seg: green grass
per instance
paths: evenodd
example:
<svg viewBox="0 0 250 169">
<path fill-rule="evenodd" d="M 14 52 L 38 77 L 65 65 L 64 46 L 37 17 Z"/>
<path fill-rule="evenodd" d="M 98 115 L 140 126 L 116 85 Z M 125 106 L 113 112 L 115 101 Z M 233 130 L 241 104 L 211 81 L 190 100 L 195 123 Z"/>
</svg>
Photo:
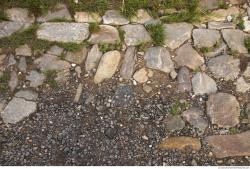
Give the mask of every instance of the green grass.
<svg viewBox="0 0 250 169">
<path fill-rule="evenodd" d="M 169 113 L 174 116 L 181 114 L 183 111 L 187 109 L 189 105 L 187 104 L 189 103 L 183 103 L 177 102 L 173 104 L 172 104 L 169 110 Z"/>
<path fill-rule="evenodd" d="M 250 51 L 250 37 L 246 37 L 248 38 L 245 38 L 244 42 L 245 46 L 248 50 L 249 53 Z"/>
<path fill-rule="evenodd" d="M 58 84 L 55 79 L 56 79 L 57 76 L 57 72 L 54 70 L 48 70 L 44 72 L 45 78 L 45 83 L 47 84 L 52 88 L 57 88 L 58 86 Z"/>
<path fill-rule="evenodd" d="M 104 43 L 100 43 L 102 44 L 98 44 L 99 48 L 101 52 L 105 53 L 109 51 L 116 50 L 121 50 L 122 47 L 121 43 L 112 44 Z"/>
<path fill-rule="evenodd" d="M 245 29 L 243 17 L 242 15 L 238 15 L 240 16 L 236 17 L 236 25 L 238 29 L 243 30 Z"/>
<path fill-rule="evenodd" d="M 124 42 L 125 36 L 125 31 L 119 28 L 118 27 L 119 36 L 121 40 L 121 42 Z"/>
<path fill-rule="evenodd" d="M 150 2 L 150 0 L 124 0 L 124 4 L 123 2 L 121 9 L 121 13 L 128 18 L 130 18 L 135 15 L 136 15 L 137 10 L 143 8 L 147 8 Z"/>
<path fill-rule="evenodd" d="M 3 73 L 0 78 L 0 93 L 6 93 L 8 91 L 9 87 L 8 88 L 8 83 L 10 79 L 10 74 L 7 72 L 3 72 Z"/>
<path fill-rule="evenodd" d="M 94 22 L 90 23 L 89 24 L 89 29 L 90 33 L 94 33 L 99 31 L 100 29 L 100 27 L 98 23 Z"/>
<path fill-rule="evenodd" d="M 218 3 L 218 7 L 221 9 L 228 9 L 229 8 L 229 4 L 225 2 L 227 1 L 223 0 L 220 0 Z"/>
<path fill-rule="evenodd" d="M 0 7 L 0 21 L 7 21 L 8 19 L 7 15 L 3 12 L 5 11 L 3 9 L 2 11 Z"/>
<path fill-rule="evenodd" d="M 229 129 L 229 133 L 232 134 L 236 134 L 240 133 L 240 130 L 238 128 L 234 127 L 233 127 Z"/>
<path fill-rule="evenodd" d="M 164 44 L 165 36 L 164 31 L 163 24 L 150 24 L 152 25 L 147 25 L 146 28 L 150 34 L 153 40 L 154 45 L 161 46 Z"/>
</svg>

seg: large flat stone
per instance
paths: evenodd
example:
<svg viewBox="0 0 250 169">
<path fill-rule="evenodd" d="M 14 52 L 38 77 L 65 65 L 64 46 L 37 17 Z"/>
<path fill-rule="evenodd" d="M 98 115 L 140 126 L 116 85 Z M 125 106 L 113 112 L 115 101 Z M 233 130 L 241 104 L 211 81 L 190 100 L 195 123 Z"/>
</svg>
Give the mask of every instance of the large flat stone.
<svg viewBox="0 0 250 169">
<path fill-rule="evenodd" d="M 90 23 L 97 22 L 97 23 L 101 22 L 102 18 L 99 16 L 99 14 L 91 12 L 76 12 L 74 16 L 76 22 L 85 22 Z"/>
<path fill-rule="evenodd" d="M 239 123 L 240 112 L 240 108 L 239 103 L 235 97 L 235 96 L 232 95 L 227 93 L 215 93 L 217 94 L 213 94 L 209 95 L 208 102 L 207 100 L 206 105 L 207 115 L 208 115 L 210 119 L 212 124 L 215 124 L 219 126 L 219 127 L 230 128 L 228 127 L 233 127 Z"/>
<path fill-rule="evenodd" d="M 177 76 L 178 86 L 178 91 L 183 92 L 187 91 L 191 91 L 192 90 L 192 86 L 190 78 L 191 76 L 189 72 L 189 69 L 185 67 L 181 67 L 179 71 Z"/>
<path fill-rule="evenodd" d="M 171 59 L 170 54 L 167 50 L 166 48 L 162 47 L 150 47 L 146 52 L 144 57 L 146 62 L 146 66 L 149 68 L 154 69 L 165 72 L 166 73 L 170 73 L 174 68 L 174 64 Z"/>
<path fill-rule="evenodd" d="M 104 54 L 101 59 L 99 64 L 94 78 L 94 82 L 97 83 L 101 83 L 103 80 L 111 78 L 115 73 L 118 67 L 121 57 L 121 56 L 120 52 L 115 50 L 116 51 L 110 51 Z"/>
<path fill-rule="evenodd" d="M 204 63 L 204 58 L 200 56 L 198 52 L 194 49 L 193 48 L 189 43 L 186 43 L 178 49 L 177 50 L 176 52 L 177 56 L 172 59 L 177 63 L 178 66 L 185 66 L 189 67 L 189 68 L 194 70 L 196 69 Z"/>
<path fill-rule="evenodd" d="M 203 29 L 195 29 L 194 28 L 193 33 L 192 37 L 193 35 L 194 46 L 198 47 L 199 48 L 209 48 L 214 47 L 218 42 L 219 44 L 221 37 L 220 39 L 220 35 L 219 31 L 215 30 Z"/>
<path fill-rule="evenodd" d="M 220 135 L 208 136 L 206 139 L 207 144 L 212 147 L 213 154 L 218 158 L 232 157 L 239 156 L 250 156 L 250 131 L 247 131 L 240 134 L 230 135 Z"/>
<path fill-rule="evenodd" d="M 216 57 L 209 60 L 207 64 L 207 65 L 209 69 L 213 74 L 214 77 L 219 78 L 225 78 L 223 79 L 227 81 L 230 80 L 234 80 L 238 75 L 240 71 L 239 64 L 240 66 L 240 61 L 239 59 L 235 59 L 231 56 L 227 55 L 222 55 L 217 57 Z"/>
<path fill-rule="evenodd" d="M 66 60 L 70 62 L 72 62 L 78 64 L 82 64 L 86 57 L 88 52 L 86 47 L 84 47 L 78 51 L 74 52 L 67 52 L 65 59 Z"/>
<path fill-rule="evenodd" d="M 28 101 L 22 98 L 16 98 L 14 97 L 8 104 L 5 108 L 3 112 L 1 112 L 1 116 L 4 122 L 7 123 L 16 123 L 22 120 L 26 117 L 33 113 L 37 110 L 37 106 L 36 102 L 30 101 Z"/>
<path fill-rule="evenodd" d="M 117 29 L 117 28 L 114 27 L 109 25 L 99 25 L 100 29 L 99 31 L 91 34 L 91 36 L 88 41 L 93 44 L 105 43 L 114 44 L 119 43 L 120 41 L 119 33 Z"/>
<path fill-rule="evenodd" d="M 115 10 L 110 10 L 106 11 L 104 16 L 102 17 L 103 19 L 103 23 L 109 25 L 124 25 L 129 23 L 129 20 L 128 20 L 123 16 L 122 15 L 120 12 L 121 11 Z"/>
<path fill-rule="evenodd" d="M 37 34 L 38 39 L 42 39 L 44 40 L 62 42 L 67 43 L 71 42 L 72 43 L 80 43 L 89 37 L 89 25 L 85 23 L 72 23 L 60 22 L 56 23 L 50 22 L 52 23 L 45 23 L 41 24 L 40 28 L 38 29 Z"/>
<path fill-rule="evenodd" d="M 185 23 L 176 23 L 172 24 L 165 24 L 164 26 L 165 38 L 165 42 L 164 42 L 166 46 L 173 50 L 177 48 L 182 45 L 185 41 L 191 38 L 191 35 L 193 27 L 191 24 Z"/>
<path fill-rule="evenodd" d="M 208 29 L 215 29 L 219 30 L 224 29 L 234 29 L 235 27 L 236 26 L 232 23 L 228 22 L 221 22 L 211 21 L 213 22 L 209 22 L 208 25 Z"/>
<path fill-rule="evenodd" d="M 130 24 L 129 25 L 125 25 L 120 28 L 125 32 L 124 36 L 124 40 L 127 46 L 135 46 L 139 45 L 143 43 L 147 43 L 152 42 L 152 39 L 149 34 L 146 30 L 144 26 L 143 25 L 135 24 L 134 25 Z"/>
<path fill-rule="evenodd" d="M 234 29 L 224 29 L 223 31 L 222 29 L 222 34 L 224 39 L 229 47 L 233 52 L 244 53 L 248 53 L 247 47 L 246 49 L 244 42 L 245 36 L 245 35 L 243 31 Z"/>
<path fill-rule="evenodd" d="M 85 63 L 85 70 L 88 71 L 93 70 L 91 69 L 96 69 L 100 60 L 102 56 L 102 52 L 99 49 L 99 48 L 97 44 L 95 44 L 88 53 Z"/>
<path fill-rule="evenodd" d="M 24 27 L 23 23 L 18 22 L 6 21 L 2 21 L 4 22 L 0 22 L 0 38 L 6 37 L 11 35 L 16 32 L 24 28 Z"/>
<path fill-rule="evenodd" d="M 201 149 L 201 144 L 199 139 L 198 138 L 190 137 L 180 136 L 178 137 L 173 137 L 167 138 L 162 141 L 159 146 L 159 148 L 169 150 L 177 149 L 178 150 L 183 150 L 190 149 L 198 151 Z"/>
</svg>

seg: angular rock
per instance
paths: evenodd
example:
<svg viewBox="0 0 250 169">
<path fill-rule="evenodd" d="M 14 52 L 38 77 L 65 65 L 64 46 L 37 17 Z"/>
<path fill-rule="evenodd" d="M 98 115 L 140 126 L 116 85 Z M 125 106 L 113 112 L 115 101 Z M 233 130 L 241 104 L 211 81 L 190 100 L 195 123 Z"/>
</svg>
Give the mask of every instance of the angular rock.
<svg viewBox="0 0 250 169">
<path fill-rule="evenodd" d="M 221 0 L 202 0 L 200 1 L 200 5 L 203 9 L 207 10 L 211 10 L 215 9 L 219 7 L 219 2 L 220 4 Z"/>
<path fill-rule="evenodd" d="M 249 62 L 246 69 L 243 73 L 243 76 L 246 77 L 250 77 L 250 64 Z"/>
<path fill-rule="evenodd" d="M 208 29 L 215 29 L 219 30 L 224 29 L 234 29 L 235 27 L 236 26 L 232 23 L 228 22 L 221 22 L 211 21 L 213 22 L 209 22 L 208 25 Z"/>
<path fill-rule="evenodd" d="M 136 61 L 136 48 L 133 46 L 129 46 L 131 47 L 128 47 L 125 53 L 123 62 L 120 70 L 120 74 L 122 78 L 127 79 L 127 80 L 131 78 L 134 72 L 134 68 Z"/>
<path fill-rule="evenodd" d="M 104 54 L 101 59 L 99 64 L 95 75 L 94 80 L 95 83 L 99 83 L 106 79 L 108 79 L 112 77 L 115 73 L 118 67 L 121 57 L 121 56 L 120 52 L 115 50 L 116 51 L 110 51 Z"/>
<path fill-rule="evenodd" d="M 177 79 L 178 83 L 178 89 L 180 92 L 191 91 L 192 87 L 190 78 L 190 74 L 188 68 L 184 67 L 181 67 L 181 68 L 178 73 Z"/>
<path fill-rule="evenodd" d="M 14 55 L 11 54 L 9 57 L 8 63 L 7 67 L 9 67 L 16 64 L 17 61 L 16 60 L 14 56 Z"/>
<path fill-rule="evenodd" d="M 59 47 L 56 45 L 52 46 L 47 52 L 47 54 L 58 56 L 62 56 L 60 55 L 62 54 L 64 49 L 60 47 Z"/>
<path fill-rule="evenodd" d="M 7 101 L 2 99 L 0 99 L 0 111 L 1 113 L 4 109 L 6 105 Z"/>
<path fill-rule="evenodd" d="M 31 56 L 32 55 L 32 51 L 30 47 L 26 44 L 24 45 L 22 45 L 15 49 L 15 52 L 16 56 Z"/>
<path fill-rule="evenodd" d="M 221 42 L 218 47 L 217 47 L 213 49 L 215 50 L 204 53 L 204 56 L 208 58 L 211 57 L 209 58 L 221 55 L 225 53 L 226 53 L 227 49 L 227 45 L 223 42 Z"/>
<path fill-rule="evenodd" d="M 131 22 L 143 24 L 145 24 L 145 23 L 150 21 L 154 19 L 149 15 L 147 11 L 143 9 L 139 9 L 136 14 L 136 15 L 131 18 Z"/>
<path fill-rule="evenodd" d="M 67 6 L 64 4 L 59 3 L 54 7 L 53 11 L 48 11 L 48 13 L 47 14 L 37 18 L 37 22 L 45 22 L 57 19 L 62 19 L 70 21 L 72 20 L 72 18 L 68 9 L 67 10 Z"/>
<path fill-rule="evenodd" d="M 246 17 L 243 17 L 244 24 L 244 28 L 243 31 L 249 33 L 250 31 L 250 25 L 249 16 L 244 16 Z"/>
<path fill-rule="evenodd" d="M 80 83 L 77 88 L 76 93 L 74 99 L 74 103 L 78 103 L 80 99 L 82 92 L 83 88 L 83 84 L 81 83 Z"/>
<path fill-rule="evenodd" d="M 197 72 L 199 73 L 196 73 L 192 79 L 192 83 L 193 89 L 195 95 L 201 95 L 205 94 L 216 93 L 217 89 L 217 87 L 216 82 L 205 73 Z"/>
<path fill-rule="evenodd" d="M 178 66 L 185 66 L 189 67 L 189 68 L 194 70 L 196 69 L 204 63 L 204 58 L 200 56 L 198 52 L 195 50 L 193 48 L 189 43 L 185 44 L 176 51 L 177 56 L 172 59 L 177 63 Z"/>
<path fill-rule="evenodd" d="M 239 92 L 244 93 L 250 90 L 250 83 L 247 83 L 244 79 L 243 77 L 239 77 L 241 78 L 237 79 L 236 86 L 236 91 Z"/>
<path fill-rule="evenodd" d="M 207 144 L 212 147 L 212 151 L 216 158 L 234 157 L 237 156 L 250 156 L 250 141 L 249 143 L 250 135 L 250 131 L 247 131 L 242 133 L 233 135 L 220 135 L 208 136 L 206 139 Z"/>
<path fill-rule="evenodd" d="M 180 130 L 184 128 L 185 127 L 185 123 L 182 119 L 181 116 L 177 115 L 176 116 L 170 115 L 164 120 L 164 121 L 166 128 L 168 131 L 173 132 L 177 130 Z"/>
<path fill-rule="evenodd" d="M 207 64 L 207 65 L 209 69 L 213 74 L 215 78 L 224 78 L 224 80 L 229 81 L 227 80 L 232 80 L 236 79 L 240 71 L 239 67 L 240 63 L 240 60 L 238 59 L 234 59 L 232 56 L 228 55 L 223 55 L 216 57 L 209 60 Z"/>
<path fill-rule="evenodd" d="M 25 57 L 21 57 L 19 61 L 18 68 L 21 72 L 26 73 L 27 67 L 27 65 Z"/>
<path fill-rule="evenodd" d="M 153 89 L 153 88 L 146 84 L 143 84 L 143 89 L 146 93 L 150 93 Z"/>
<path fill-rule="evenodd" d="M 115 10 L 110 10 L 106 11 L 104 16 L 102 17 L 103 19 L 103 23 L 109 25 L 124 25 L 129 23 L 129 20 L 126 19 L 120 12 L 121 11 Z"/>
<path fill-rule="evenodd" d="M 6 57 L 6 54 L 0 54 L 0 65 L 2 65 L 3 64 Z"/>
<path fill-rule="evenodd" d="M 30 81 L 30 87 L 34 87 L 35 88 L 43 84 L 43 83 L 45 79 L 44 75 L 40 73 L 39 73 L 36 71 L 31 71 L 30 74 L 26 77 L 27 78 L 25 79 Z"/>
<path fill-rule="evenodd" d="M 10 79 L 8 83 L 8 87 L 9 86 L 11 91 L 13 92 L 18 85 L 19 82 L 18 79 L 17 73 L 14 71 L 13 70 L 10 74 Z"/>
<path fill-rule="evenodd" d="M 38 97 L 38 94 L 35 92 L 31 90 L 22 90 L 18 91 L 15 95 L 15 97 L 19 98 L 23 98 L 23 99 L 31 101 L 35 101 Z"/>
<path fill-rule="evenodd" d="M 82 64 L 86 57 L 88 52 L 86 47 L 84 47 L 78 51 L 74 52 L 67 52 L 65 59 L 66 60 L 70 62 L 72 62 L 78 64 Z"/>
<path fill-rule="evenodd" d="M 183 44 L 186 40 L 191 39 L 191 35 L 193 27 L 191 24 L 185 23 L 176 23 L 172 24 L 165 24 L 164 26 L 165 38 L 165 42 L 164 42 L 166 46 L 173 50 L 177 48 Z"/>
<path fill-rule="evenodd" d="M 195 29 L 194 28 L 193 33 L 192 37 L 193 35 L 194 46 L 198 47 L 199 48 L 209 48 L 214 47 L 218 42 L 219 44 L 221 37 L 220 39 L 220 35 L 219 31 L 215 30 L 203 29 Z"/>
<path fill-rule="evenodd" d="M 3 112 L 1 112 L 1 116 L 4 122 L 7 123 L 16 123 L 22 120 L 26 117 L 33 113 L 37 110 L 37 106 L 36 102 L 30 101 L 26 101 L 25 99 L 21 98 L 16 98 L 14 97 L 8 104 L 5 108 Z"/>
<path fill-rule="evenodd" d="M 80 43 L 89 37 L 89 25 L 85 23 L 71 23 L 61 22 L 55 23 L 51 22 L 49 23 L 45 23 L 41 24 L 40 28 L 38 29 L 37 34 L 38 39 L 42 39 L 44 40 L 62 42 L 67 43 L 71 42 L 72 43 Z"/>
<path fill-rule="evenodd" d="M 204 114 L 204 112 L 200 109 L 196 107 L 193 107 L 187 110 L 182 113 L 182 117 L 195 128 L 196 128 L 202 133 L 204 133 L 205 130 L 208 126 L 208 122 L 203 118 Z"/>
<path fill-rule="evenodd" d="M 0 22 L 0 38 L 6 37 L 11 35 L 16 32 L 22 29 L 23 29 L 24 26 L 23 23 L 18 22 L 6 21 L 2 21 L 4 22 Z"/>
<path fill-rule="evenodd" d="M 145 68 L 141 68 L 141 69 L 135 72 L 133 76 L 134 79 L 139 83 L 143 83 L 147 82 L 148 78 L 148 72 Z"/>
<path fill-rule="evenodd" d="M 7 16 L 7 18 L 11 21 L 17 22 L 18 23 L 22 23 L 24 27 L 24 28 L 28 28 L 33 22 L 34 24 L 35 19 L 34 15 L 29 13 L 29 11 L 27 9 L 23 8 L 9 8 L 11 9 L 7 9 L 5 12 Z"/>
<path fill-rule="evenodd" d="M 91 34 L 91 36 L 88 41 L 93 44 L 105 43 L 114 44 L 121 42 L 120 41 L 119 33 L 118 31 L 115 27 L 108 25 L 100 25 L 100 30 L 97 32 Z"/>
<path fill-rule="evenodd" d="M 96 22 L 98 23 L 102 21 L 102 19 L 99 14 L 91 12 L 76 12 L 74 16 L 76 22 L 84 22 L 91 23 Z"/>
<path fill-rule="evenodd" d="M 130 25 L 125 25 L 121 27 L 121 31 L 122 29 L 125 33 L 124 36 L 124 40 L 127 46 L 136 46 L 141 44 L 142 43 L 148 43 L 152 41 L 152 39 L 149 34 L 146 30 L 144 26 L 137 24 L 133 24 L 135 25 L 128 24 Z"/>
<path fill-rule="evenodd" d="M 228 127 L 233 127 L 239 123 L 240 111 L 240 107 L 238 102 L 234 96 L 230 94 L 224 93 L 215 93 L 217 94 L 213 94 L 209 95 L 208 101 L 206 102 L 206 106 L 207 114 L 210 119 L 211 123 L 214 124 L 218 125 L 219 127 L 230 128 Z"/>
<path fill-rule="evenodd" d="M 240 9 L 234 6 L 232 7 L 231 7 L 227 9 L 219 9 L 212 12 L 211 15 L 208 16 L 208 20 L 211 21 L 225 21 L 227 16 L 238 16 L 240 12 L 239 10 Z"/>
<path fill-rule="evenodd" d="M 162 71 L 166 73 L 169 73 L 174 70 L 174 64 L 171 59 L 170 54 L 167 50 L 166 48 L 162 47 L 150 47 L 146 52 L 144 58 L 146 62 L 146 66 L 149 68 L 158 70 Z"/>
<path fill-rule="evenodd" d="M 201 149 L 201 143 L 199 139 L 198 138 L 190 137 L 180 136 L 178 137 L 174 137 L 166 138 L 160 143 L 159 148 L 168 150 L 172 150 L 175 149 L 183 151 L 183 150 L 190 149 L 198 151 Z"/>
<path fill-rule="evenodd" d="M 245 46 L 244 42 L 245 36 L 244 32 L 240 31 L 242 30 L 228 29 L 224 29 L 223 31 L 222 29 L 222 34 L 224 39 L 231 50 L 239 53 L 248 53 L 248 51 Z"/>
<path fill-rule="evenodd" d="M 85 62 L 85 70 L 88 71 L 93 70 L 91 69 L 96 69 L 100 60 L 102 56 L 102 52 L 99 49 L 98 45 L 96 43 L 91 49 L 88 54 Z"/>
</svg>

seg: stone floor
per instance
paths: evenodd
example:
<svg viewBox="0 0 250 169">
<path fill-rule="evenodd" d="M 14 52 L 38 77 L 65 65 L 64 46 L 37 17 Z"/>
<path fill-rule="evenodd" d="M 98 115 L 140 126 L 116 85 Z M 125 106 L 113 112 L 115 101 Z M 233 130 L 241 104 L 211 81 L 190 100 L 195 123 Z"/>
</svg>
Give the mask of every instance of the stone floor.
<svg viewBox="0 0 250 169">
<path fill-rule="evenodd" d="M 7 89 L 0 93 L 0 165 L 250 165 L 250 56 L 244 40 L 249 37 L 250 27 L 250 8 L 248 3 L 241 4 L 236 1 L 230 1 L 229 9 L 219 9 L 211 3 L 214 1 L 201 1 L 210 8 L 211 15 L 205 16 L 203 23 L 175 23 L 163 24 L 164 32 L 164 42 L 162 46 L 153 45 L 153 38 L 144 25 L 161 24 L 161 20 L 153 18 L 143 9 L 139 10 L 136 16 L 129 20 L 123 16 L 116 10 L 107 10 L 104 16 L 88 12 L 78 12 L 72 17 L 64 4 L 59 4 L 56 11 L 51 11 L 47 15 L 36 18 L 23 8 L 12 8 L 5 11 L 10 21 L 0 21 L 0 38 L 8 37 L 18 31 L 24 30 L 36 22 L 40 23 L 36 35 L 38 39 L 49 41 L 80 44 L 84 41 L 91 45 L 82 47 L 78 52 L 68 51 L 56 45 L 38 56 L 27 43 L 13 50 L 0 48 L 0 88 Z M 121 44 L 120 48 L 103 51 L 100 47 L 105 44 Z M 235 21 L 238 15 L 243 15 L 244 30 L 239 29 Z M 89 31 L 91 22 L 99 23 L 99 29 L 94 32 Z M 54 19 L 66 19 L 72 22 L 49 22 Z M 9 75 L 8 81 L 3 80 Z"/>
</svg>

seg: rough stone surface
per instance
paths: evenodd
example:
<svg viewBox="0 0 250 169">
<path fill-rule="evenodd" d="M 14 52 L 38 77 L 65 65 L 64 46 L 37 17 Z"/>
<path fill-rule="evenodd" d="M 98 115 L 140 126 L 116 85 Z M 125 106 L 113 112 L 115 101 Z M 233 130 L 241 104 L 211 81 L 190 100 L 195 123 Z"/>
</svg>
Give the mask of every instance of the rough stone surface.
<svg viewBox="0 0 250 169">
<path fill-rule="evenodd" d="M 38 72 L 33 70 L 34 71 L 29 72 L 31 73 L 25 78 L 29 81 L 30 81 L 30 87 L 34 87 L 35 88 L 43 84 L 43 83 L 45 79 L 44 75 Z"/>
<path fill-rule="evenodd" d="M 38 39 L 42 39 L 44 40 L 61 42 L 68 43 L 68 42 L 77 43 L 79 44 L 80 43 L 89 37 L 89 25 L 85 23 L 71 23 L 61 22 L 55 23 L 51 22 L 49 23 L 45 23 L 41 24 L 40 28 L 38 29 L 37 34 Z"/>
<path fill-rule="evenodd" d="M 228 45 L 231 50 L 239 53 L 248 53 L 248 51 L 245 46 L 244 41 L 245 37 L 244 33 L 240 30 L 230 29 L 224 29 L 223 31 L 222 29 L 222 34 L 224 39 Z"/>
<path fill-rule="evenodd" d="M 26 117 L 33 113 L 37 110 L 37 105 L 36 103 L 32 101 L 28 101 L 22 98 L 16 98 L 14 97 L 8 104 L 5 108 L 1 115 L 2 118 L 5 123 L 16 123 L 22 120 Z"/>
<path fill-rule="evenodd" d="M 249 156 L 250 154 L 250 141 L 249 143 L 250 135 L 250 131 L 247 131 L 242 133 L 233 135 L 220 135 L 208 136 L 206 139 L 207 144 L 212 147 L 213 154 L 218 158 L 232 157 L 239 156 Z"/>
<path fill-rule="evenodd" d="M 24 27 L 25 28 L 29 27 L 35 20 L 35 18 L 33 14 L 30 14 L 28 10 L 24 8 L 10 8 L 11 9 L 7 9 L 5 12 L 7 16 L 7 18 L 11 21 L 19 23 L 22 23 Z"/>
<path fill-rule="evenodd" d="M 82 64 L 86 57 L 88 52 L 86 47 L 84 47 L 78 51 L 74 52 L 67 52 L 65 59 L 66 60 L 70 62 L 72 62 L 78 64 Z"/>
<path fill-rule="evenodd" d="M 19 61 L 18 68 L 21 72 L 26 73 L 27 67 L 27 65 L 25 57 L 21 57 Z"/>
<path fill-rule="evenodd" d="M 177 63 L 178 66 L 185 66 L 189 67 L 189 68 L 194 70 L 196 69 L 204 63 L 204 58 L 200 56 L 198 52 L 195 50 L 193 48 L 189 43 L 185 44 L 176 51 L 177 56 L 172 59 Z"/>
<path fill-rule="evenodd" d="M 81 83 L 80 83 L 77 88 L 75 96 L 73 101 L 75 102 L 73 103 L 78 103 L 80 99 L 82 92 L 83 88 L 83 84 Z"/>
<path fill-rule="evenodd" d="M 30 47 L 26 44 L 24 45 L 22 45 L 15 49 L 15 54 L 18 56 L 31 56 L 32 55 L 32 51 Z"/>
<path fill-rule="evenodd" d="M 204 53 L 204 56 L 208 58 L 211 57 L 209 58 L 221 55 L 226 53 L 227 49 L 228 49 L 227 46 L 224 42 L 221 42 L 218 47 L 215 47 L 213 51 L 211 51 Z"/>
<path fill-rule="evenodd" d="M 2 65 L 3 64 L 6 57 L 6 54 L 0 54 L 0 65 Z"/>
<path fill-rule="evenodd" d="M 248 77 L 250 77 L 250 64 L 249 62 L 246 69 L 243 73 L 243 76 Z"/>
<path fill-rule="evenodd" d="M 167 138 L 162 141 L 159 146 L 159 148 L 169 150 L 177 149 L 178 150 L 182 150 L 190 149 L 198 151 L 201 149 L 201 144 L 199 139 L 198 138 L 190 137 L 180 136 L 178 137 L 173 137 Z"/>
<path fill-rule="evenodd" d="M 115 10 L 110 10 L 106 11 L 104 16 L 102 17 L 103 19 L 103 23 L 109 25 L 124 25 L 129 23 L 129 20 L 128 20 L 123 16 L 122 15 L 120 12 L 121 11 Z"/>
<path fill-rule="evenodd" d="M 244 79 L 243 77 L 239 77 L 241 78 L 237 79 L 236 84 L 236 91 L 239 92 L 244 93 L 250 90 L 250 83 L 247 83 Z"/>
<path fill-rule="evenodd" d="M 95 75 L 94 80 L 95 83 L 99 83 L 106 79 L 108 79 L 112 77 L 115 73 L 118 67 L 121 57 L 121 56 L 120 52 L 116 51 L 110 51 L 106 53 L 102 56 L 102 57 L 98 66 L 97 71 Z"/>
<path fill-rule="evenodd" d="M 117 29 L 115 27 L 108 25 L 100 25 L 100 30 L 98 32 L 92 33 L 90 39 L 88 41 L 93 44 L 105 43 L 114 44 L 119 43 L 120 41 L 119 33 Z"/>
<path fill-rule="evenodd" d="M 239 67 L 240 61 L 239 59 L 235 59 L 231 56 L 227 55 L 222 55 L 217 57 L 216 57 L 209 60 L 207 64 L 210 71 L 213 73 L 214 77 L 219 78 L 225 78 L 223 79 L 227 81 L 230 80 L 234 80 L 238 75 L 240 71 Z"/>
<path fill-rule="evenodd" d="M 171 59 L 170 54 L 167 50 L 166 48 L 162 47 L 150 47 L 146 52 L 144 57 L 146 62 L 146 66 L 149 68 L 158 70 L 162 71 L 166 73 L 170 73 L 173 69 L 174 71 L 174 64 Z"/>
<path fill-rule="evenodd" d="M 152 41 L 152 40 L 149 34 L 146 30 L 144 26 L 143 25 L 135 24 L 136 25 L 128 24 L 130 25 L 125 25 L 120 28 L 125 32 L 124 36 L 124 40 L 127 46 L 136 46 L 141 44 L 142 43 L 147 43 Z"/>
<path fill-rule="evenodd" d="M 53 11 L 48 11 L 48 13 L 47 14 L 37 18 L 37 21 L 40 22 L 45 22 L 57 19 L 61 19 L 70 20 L 68 21 L 72 20 L 72 18 L 69 11 L 68 10 L 66 5 L 64 4 L 58 3 L 60 4 L 58 4 L 54 7 Z"/>
<path fill-rule="evenodd" d="M 199 130 L 202 134 L 208 126 L 208 122 L 203 118 L 204 114 L 204 112 L 200 109 L 196 107 L 193 107 L 187 110 L 182 113 L 182 117 L 195 128 Z"/>
<path fill-rule="evenodd" d="M 98 23 L 102 21 L 102 19 L 99 14 L 91 12 L 76 12 L 74 16 L 76 22 L 84 22 L 91 23 L 96 22 Z"/>
<path fill-rule="evenodd" d="M 212 94 L 210 95 L 206 104 L 207 115 L 208 115 L 210 119 L 212 124 L 215 124 L 219 126 L 220 127 L 222 127 L 226 128 L 233 127 L 239 123 L 240 109 L 239 104 L 235 97 L 233 95 L 225 93 L 219 93 L 215 94 Z"/>
<path fill-rule="evenodd" d="M 18 22 L 6 21 L 2 21 L 4 22 L 0 22 L 0 38 L 6 37 L 11 35 L 19 30 L 21 30 L 22 29 L 24 25 L 22 23 Z"/>
<path fill-rule="evenodd" d="M 124 57 L 120 71 L 120 74 L 122 78 L 127 79 L 127 80 L 131 78 L 134 72 L 134 69 L 137 57 L 136 56 L 136 48 L 133 46 L 129 46 L 131 47 L 128 47 L 125 53 Z"/>
<path fill-rule="evenodd" d="M 178 91 L 183 92 L 187 91 L 191 91 L 192 89 L 191 81 L 190 78 L 190 74 L 188 68 L 184 67 L 181 67 L 178 73 L 177 79 L 178 83 Z"/>
<path fill-rule="evenodd" d="M 215 21 L 225 21 L 227 16 L 236 16 L 240 13 L 239 8 L 238 8 L 234 6 L 232 7 L 231 7 L 227 9 L 220 9 L 213 11 L 209 17 L 208 16 L 208 20 Z"/>
<path fill-rule="evenodd" d="M 22 90 L 18 91 L 15 95 L 15 97 L 19 98 L 23 98 L 23 99 L 31 101 L 35 101 L 38 97 L 38 94 L 35 92 L 31 90 Z"/>
<path fill-rule="evenodd" d="M 219 31 L 215 30 L 203 29 L 194 29 L 193 32 L 193 36 L 194 46 L 195 46 L 199 48 L 209 48 L 214 47 L 218 42 L 219 44 L 220 39 L 220 35 Z"/>
<path fill-rule="evenodd" d="M 131 18 L 131 22 L 137 23 L 144 24 L 154 19 L 149 15 L 147 11 L 143 9 L 139 9 L 136 13 L 136 15 Z"/>
<path fill-rule="evenodd" d="M 165 42 L 164 42 L 166 46 L 173 50 L 177 48 L 182 45 L 185 41 L 191 38 L 191 35 L 193 27 L 191 24 L 185 23 L 176 23 L 172 24 L 165 24 L 164 26 L 165 38 Z"/>
<path fill-rule="evenodd" d="M 148 81 L 148 70 L 147 72 L 146 68 L 141 68 L 141 69 L 135 72 L 133 76 L 134 79 L 139 83 L 144 83 Z"/>
<path fill-rule="evenodd" d="M 102 52 L 99 49 L 99 48 L 97 44 L 95 44 L 88 53 L 85 63 L 85 70 L 88 71 L 93 70 L 91 69 L 96 69 L 100 60 L 102 56 Z"/>
<path fill-rule="evenodd" d="M 47 54 L 49 54 L 57 56 L 61 56 L 61 54 L 62 54 L 64 49 L 60 47 L 59 47 L 56 45 L 52 46 L 47 52 Z"/>
<path fill-rule="evenodd" d="M 9 86 L 11 91 L 13 92 L 18 85 L 19 82 L 18 79 L 17 73 L 14 71 L 13 70 L 10 74 L 10 79 L 8 85 Z"/>
<path fill-rule="evenodd" d="M 236 26 L 232 23 L 228 22 L 219 22 L 213 21 L 215 22 L 209 22 L 208 25 L 208 29 L 215 29 L 219 30 L 224 29 L 234 29 L 235 27 Z"/>
<path fill-rule="evenodd" d="M 219 5 L 220 0 L 200 0 L 200 5 L 203 9 L 207 10 L 211 10 L 216 9 L 220 6 Z"/>
<path fill-rule="evenodd" d="M 173 132 L 177 130 L 180 130 L 184 128 L 185 127 L 185 123 L 182 119 L 181 116 L 177 115 L 173 116 L 175 115 L 169 115 L 164 121 L 166 128 L 168 131 Z"/>
<path fill-rule="evenodd" d="M 199 72 L 197 73 L 196 73 L 192 79 L 192 83 L 193 89 L 195 95 L 200 95 L 214 93 L 217 91 L 217 87 L 216 82 L 205 73 Z"/>
</svg>

